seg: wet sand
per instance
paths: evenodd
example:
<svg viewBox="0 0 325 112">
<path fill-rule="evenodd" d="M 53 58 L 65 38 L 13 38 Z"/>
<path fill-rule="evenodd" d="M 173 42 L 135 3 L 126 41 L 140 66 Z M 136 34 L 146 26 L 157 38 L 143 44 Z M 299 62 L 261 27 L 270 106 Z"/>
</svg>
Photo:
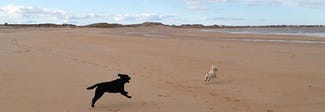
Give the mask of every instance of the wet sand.
<svg viewBox="0 0 325 112">
<path fill-rule="evenodd" d="M 198 29 L 183 29 L 159 27 L 153 28 L 121 28 L 107 29 L 85 28 L 66 29 L 46 28 L 0 29 L 0 112 L 113 112 L 128 112 L 132 111 L 141 112 L 276 112 L 321 112 L 325 110 L 325 43 L 302 43 L 251 41 L 241 41 L 237 39 L 258 39 L 279 40 L 324 42 L 325 38 L 297 36 L 233 34 L 210 32 L 202 32 Z M 95 108 L 90 108 L 90 104 L 94 91 L 86 90 L 86 87 L 98 82 L 114 80 L 118 73 L 126 73 L 132 77 L 131 81 L 126 85 L 126 89 L 133 98 L 128 99 L 119 94 L 105 94 L 97 103 Z M 204 82 L 204 75 L 209 69 L 212 64 L 216 64 L 219 70 L 217 79 L 210 82 Z M 234 40 L 221 40 L 223 39 L 236 39 Z"/>
</svg>

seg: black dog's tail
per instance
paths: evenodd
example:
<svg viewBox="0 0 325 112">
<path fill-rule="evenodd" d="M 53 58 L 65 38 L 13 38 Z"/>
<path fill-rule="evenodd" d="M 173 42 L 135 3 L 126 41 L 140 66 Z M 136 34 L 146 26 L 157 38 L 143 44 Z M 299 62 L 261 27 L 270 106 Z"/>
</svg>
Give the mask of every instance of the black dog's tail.
<svg viewBox="0 0 325 112">
<path fill-rule="evenodd" d="M 90 90 L 95 88 L 100 84 L 98 83 L 94 85 L 87 88 L 87 90 Z"/>
</svg>

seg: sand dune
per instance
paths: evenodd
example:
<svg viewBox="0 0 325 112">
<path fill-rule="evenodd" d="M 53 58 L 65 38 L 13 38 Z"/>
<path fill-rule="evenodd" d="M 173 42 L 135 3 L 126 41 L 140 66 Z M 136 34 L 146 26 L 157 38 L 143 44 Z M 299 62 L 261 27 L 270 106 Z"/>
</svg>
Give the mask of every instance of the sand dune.
<svg viewBox="0 0 325 112">
<path fill-rule="evenodd" d="M 271 42 L 255 41 L 234 41 L 220 40 L 220 38 L 235 39 L 257 39 L 315 41 L 324 42 L 325 38 L 269 35 L 232 34 L 209 32 L 201 32 L 197 29 L 183 29 L 160 27 L 151 28 L 142 27 L 138 28 L 116 28 L 112 29 L 78 28 L 73 29 L 65 28 L 50 28 L 0 29 L 0 112 L 111 112 L 128 112 L 132 111 L 139 112 L 253 112 L 321 112 L 325 110 L 325 44 L 321 43 L 308 44 L 304 43 Z M 131 75 L 132 79 L 125 89 L 134 97 L 130 100 L 118 94 L 105 94 L 97 103 L 95 108 L 90 108 L 90 104 L 94 91 L 89 91 L 85 88 L 97 82 L 112 80 L 116 78 L 118 73 L 125 73 Z M 216 64 L 219 70 L 217 79 L 210 82 L 204 82 L 204 73 L 208 71 L 211 64 Z"/>
</svg>

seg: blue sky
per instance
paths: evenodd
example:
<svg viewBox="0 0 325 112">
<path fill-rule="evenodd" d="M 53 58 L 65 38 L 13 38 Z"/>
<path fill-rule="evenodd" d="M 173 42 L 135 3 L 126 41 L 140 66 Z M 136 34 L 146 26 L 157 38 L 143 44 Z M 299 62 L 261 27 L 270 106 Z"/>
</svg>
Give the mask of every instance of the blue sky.
<svg viewBox="0 0 325 112">
<path fill-rule="evenodd" d="M 68 23 L 82 25 L 100 22 L 114 23 L 129 24 L 140 23 L 148 21 L 155 22 L 161 22 L 167 24 L 181 24 L 228 25 L 277 25 L 281 24 L 292 25 L 309 25 L 316 24 L 325 25 L 325 0 L 0 0 L 0 23 L 59 23 L 57 24 Z"/>
</svg>

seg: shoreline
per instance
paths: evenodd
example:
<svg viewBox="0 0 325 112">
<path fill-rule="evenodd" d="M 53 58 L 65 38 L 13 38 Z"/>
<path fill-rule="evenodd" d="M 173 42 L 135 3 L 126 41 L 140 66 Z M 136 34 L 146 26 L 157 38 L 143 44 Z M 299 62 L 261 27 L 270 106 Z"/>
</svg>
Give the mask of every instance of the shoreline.
<svg viewBox="0 0 325 112">
<path fill-rule="evenodd" d="M 85 30 L 83 31 L 91 30 L 95 30 L 93 31 L 99 30 L 116 31 L 131 30 L 123 33 L 131 36 L 133 35 L 151 38 L 182 39 L 188 39 L 205 40 L 228 41 L 254 42 L 280 43 L 306 44 L 325 44 L 325 38 L 323 37 L 308 35 L 287 35 L 283 34 L 257 33 L 252 33 L 244 32 L 246 33 L 240 32 L 241 33 L 233 32 L 227 32 L 219 31 L 219 29 L 211 29 L 211 31 L 206 29 L 188 28 L 179 28 L 157 27 L 141 27 L 137 28 L 129 27 L 131 28 L 126 27 L 118 28 L 87 28 L 83 27 L 69 28 L 63 28 L 47 27 L 41 28 L 43 27 L 23 27 L 21 28 L 12 28 L 0 29 L 0 34 L 2 30 L 3 31 L 5 31 L 1 33 L 4 33 L 9 30 L 14 32 L 18 30 L 23 31 L 42 31 L 47 30 L 45 31 L 58 30 L 72 32 L 76 30 Z M 201 35 L 187 35 L 182 36 L 174 35 L 172 30 L 179 31 L 196 32 Z M 166 33 L 167 34 L 163 34 L 158 32 L 151 32 L 150 29 L 153 29 L 160 30 Z M 208 35 L 210 36 L 201 36 L 206 34 L 210 34 Z M 209 35 L 220 35 L 215 37 Z M 147 29 L 145 30 L 139 30 L 139 31 L 136 29 Z"/>
<path fill-rule="evenodd" d="M 206 32 L 218 32 L 223 33 L 240 34 L 257 34 L 272 35 L 289 36 L 303 36 L 320 37 L 325 37 L 325 28 L 316 28 L 318 29 L 307 28 L 303 29 L 305 28 L 234 28 L 230 29 L 204 29 L 199 31 Z M 320 31 L 317 31 L 318 30 Z"/>
</svg>

